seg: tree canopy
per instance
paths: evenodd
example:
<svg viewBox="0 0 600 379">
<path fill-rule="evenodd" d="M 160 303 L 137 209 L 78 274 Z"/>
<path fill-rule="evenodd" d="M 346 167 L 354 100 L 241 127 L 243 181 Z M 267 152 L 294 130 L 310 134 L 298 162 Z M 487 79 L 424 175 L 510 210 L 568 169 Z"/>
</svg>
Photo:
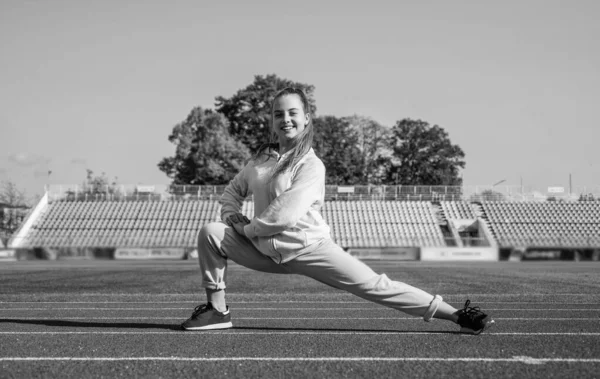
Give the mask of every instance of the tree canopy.
<svg viewBox="0 0 600 379">
<path fill-rule="evenodd" d="M 82 188 L 82 193 L 113 193 L 116 191 L 117 179 L 116 176 L 111 184 L 109 179 L 105 172 L 102 172 L 101 175 L 94 175 L 94 171 L 88 168 L 86 171 L 86 179 L 83 183 Z"/>
<path fill-rule="evenodd" d="M 315 134 L 313 146 L 316 153 L 322 160 L 326 168 L 327 182 L 331 184 L 360 184 L 365 170 L 364 162 L 359 147 L 359 137 L 357 133 L 351 129 L 350 125 L 347 119 L 330 116 L 323 116 L 312 119 L 315 130 Z"/>
<path fill-rule="evenodd" d="M 392 151 L 392 156 L 387 165 L 388 182 L 406 185 L 462 185 L 462 179 L 459 175 L 459 169 L 465 167 L 464 153 L 460 147 L 452 144 L 446 131 L 437 125 L 430 126 L 427 122 L 420 120 L 412 120 L 407 118 L 398 121 L 392 129 L 389 145 Z"/>
<path fill-rule="evenodd" d="M 13 181 L 7 180 L 0 183 L 0 204 L 11 207 L 29 207 L 27 196 L 25 191 L 18 188 L 18 186 Z"/>
<path fill-rule="evenodd" d="M 359 181 L 364 184 L 368 183 L 379 184 L 385 181 L 386 172 L 385 167 L 382 163 L 385 159 L 391 157 L 391 152 L 387 145 L 390 134 L 390 130 L 371 118 L 354 114 L 354 115 L 343 118 L 348 122 L 350 130 L 357 136 L 357 145 L 362 162 L 362 174 Z"/>
<path fill-rule="evenodd" d="M 158 164 L 159 169 L 167 174 L 173 180 L 173 184 L 224 184 L 233 178 L 243 167 L 245 163 L 250 157 L 250 153 L 247 147 L 241 142 L 235 139 L 230 135 L 228 122 L 224 116 L 211 110 L 195 107 L 184 121 L 175 125 L 168 140 L 176 145 L 175 156 L 164 158 Z"/>
<path fill-rule="evenodd" d="M 259 147 L 270 139 L 271 103 L 276 93 L 286 87 L 300 87 L 306 94 L 310 104 L 315 128 L 314 149 L 326 166 L 326 183 L 343 185 L 354 184 L 454 185 L 462 185 L 459 170 L 465 167 L 464 153 L 460 147 L 451 143 L 447 132 L 437 125 L 430 126 L 426 121 L 404 118 L 391 128 L 380 124 L 368 116 L 356 115 L 343 117 L 329 116 L 317 117 L 313 85 L 296 82 L 271 74 L 266 76 L 256 75 L 253 82 L 229 97 L 216 96 L 215 110 L 194 107 L 187 118 L 174 126 L 168 140 L 176 146 L 175 155 L 161 160 L 157 166 L 176 184 L 227 184 Z"/>
<path fill-rule="evenodd" d="M 232 96 L 228 98 L 221 96 L 216 97 L 216 111 L 222 113 L 229 122 L 229 131 L 233 137 L 248 147 L 251 152 L 256 152 L 261 145 L 269 141 L 271 113 L 271 103 L 276 93 L 287 87 L 301 88 L 308 98 L 313 117 L 316 113 L 316 106 L 314 98 L 314 86 L 289 80 L 271 74 L 266 76 L 256 75 L 253 82 L 244 88 L 239 90 Z"/>
<path fill-rule="evenodd" d="M 19 227 L 22 223 L 28 211 L 29 206 L 27 196 L 24 190 L 19 189 L 17 185 L 11 180 L 0 182 L 0 239 L 6 246 L 9 238 Z"/>
</svg>

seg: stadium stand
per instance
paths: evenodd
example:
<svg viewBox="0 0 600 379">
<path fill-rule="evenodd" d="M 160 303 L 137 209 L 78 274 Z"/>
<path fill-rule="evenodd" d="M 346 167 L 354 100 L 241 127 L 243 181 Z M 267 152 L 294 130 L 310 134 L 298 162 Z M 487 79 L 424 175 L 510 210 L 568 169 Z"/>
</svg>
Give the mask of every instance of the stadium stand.
<svg viewBox="0 0 600 379">
<path fill-rule="evenodd" d="M 501 247 L 570 248 L 591 248 L 600 247 L 600 201 L 590 202 L 488 202 L 481 203 L 483 218 L 487 220 L 493 234 Z"/>
<path fill-rule="evenodd" d="M 216 220 L 218 205 L 217 201 L 201 200 L 199 201 L 59 201 L 50 203 L 33 223 L 29 232 L 21 242 L 19 247 L 38 247 L 43 246 L 55 248 L 66 247 L 189 247 L 195 246 L 197 232 L 203 224 Z"/>
<path fill-rule="evenodd" d="M 364 200 L 356 201 L 328 201 L 323 208 L 323 218 L 331 225 L 333 239 L 343 247 L 367 247 L 376 246 L 380 247 L 395 246 L 445 246 L 444 237 L 433 213 L 431 203 L 418 201 L 412 202 Z"/>
<path fill-rule="evenodd" d="M 446 218 L 451 219 L 475 219 L 477 218 L 473 209 L 472 208 L 470 203 L 462 201 L 452 201 L 454 202 L 446 201 L 441 201 L 440 203 Z"/>
<path fill-rule="evenodd" d="M 438 256 L 473 256 L 477 253 L 491 249 L 535 248 L 546 249 L 600 249 L 600 201 L 468 201 L 472 193 L 465 194 L 463 198 L 451 199 L 463 192 L 453 187 L 442 189 L 435 187 L 383 186 L 327 187 L 325 203 L 321 213 L 330 226 L 333 239 L 345 249 L 367 249 L 416 248 L 434 253 Z M 218 201 L 224 186 L 188 186 L 160 191 L 149 185 L 143 192 L 138 188 L 131 192 L 78 193 L 69 187 L 67 191 L 48 191 L 28 215 L 8 244 L 13 249 L 31 249 L 40 247 L 53 249 L 72 248 L 195 248 L 197 232 L 203 224 L 220 219 L 220 206 Z M 250 218 L 254 216 L 253 201 L 244 201 L 241 212 Z"/>
<path fill-rule="evenodd" d="M 166 201 L 56 201 L 49 204 L 31 226 L 30 230 L 20 243 L 20 247 L 36 247 L 45 246 L 54 248 L 69 247 L 194 247 L 196 243 L 196 234 L 203 224 L 220 219 L 220 205 L 217 200 L 170 200 Z M 358 201 L 330 201 L 324 208 L 324 217 L 332 227 L 332 235 L 343 247 L 386 246 L 444 246 L 444 238 L 433 214 L 429 202 Z M 253 218 L 253 203 L 245 200 L 241 213 Z"/>
</svg>

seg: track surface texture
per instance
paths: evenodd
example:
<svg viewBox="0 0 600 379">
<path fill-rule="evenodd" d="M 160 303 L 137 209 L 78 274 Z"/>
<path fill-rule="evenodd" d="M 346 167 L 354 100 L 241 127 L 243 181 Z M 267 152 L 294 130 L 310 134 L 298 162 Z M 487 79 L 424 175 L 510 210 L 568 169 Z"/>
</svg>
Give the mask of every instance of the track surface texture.
<svg viewBox="0 0 600 379">
<path fill-rule="evenodd" d="M 178 327 L 204 299 L 196 261 L 66 261 L 0 262 L 0 378 L 175 378 L 196 377 L 219 378 L 438 378 L 442 377 L 509 378 L 600 378 L 600 263 L 594 262 L 539 261 L 478 263 L 443 263 L 366 261 L 376 271 L 443 297 L 459 309 L 467 298 L 494 317 L 497 325 L 478 336 L 460 335 L 458 326 L 440 319 L 427 323 L 394 310 L 382 307 L 301 276 L 263 274 L 231 263 L 229 269 L 227 301 L 232 312 L 233 330 L 184 333 Z"/>
</svg>

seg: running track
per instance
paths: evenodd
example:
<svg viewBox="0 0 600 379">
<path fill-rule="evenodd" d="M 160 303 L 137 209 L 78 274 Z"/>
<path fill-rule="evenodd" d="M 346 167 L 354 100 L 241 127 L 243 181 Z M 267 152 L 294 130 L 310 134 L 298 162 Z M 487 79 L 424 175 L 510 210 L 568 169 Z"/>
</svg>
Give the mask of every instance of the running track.
<svg viewBox="0 0 600 379">
<path fill-rule="evenodd" d="M 481 377 L 600 378 L 600 264 L 596 262 L 501 262 L 476 264 L 368 261 L 375 270 L 442 296 L 458 308 L 468 298 L 493 315 L 497 325 L 481 336 L 459 335 L 457 326 L 440 320 L 430 323 L 372 304 L 303 277 L 256 273 L 236 265 L 230 265 L 228 302 L 232 311 L 234 330 L 207 332 L 182 332 L 177 327 L 202 299 L 195 261 L 34 261 L 0 263 L 0 378 L 73 377 L 271 377 L 382 378 Z"/>
</svg>

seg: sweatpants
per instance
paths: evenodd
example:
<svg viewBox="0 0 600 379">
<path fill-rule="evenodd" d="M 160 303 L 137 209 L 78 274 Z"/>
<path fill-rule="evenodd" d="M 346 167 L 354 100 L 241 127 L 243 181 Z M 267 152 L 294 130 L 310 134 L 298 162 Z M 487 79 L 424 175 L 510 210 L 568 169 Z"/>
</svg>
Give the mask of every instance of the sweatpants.
<svg viewBox="0 0 600 379">
<path fill-rule="evenodd" d="M 405 283 L 391 280 L 384 274 L 377 274 L 363 262 L 347 253 L 330 239 L 325 239 L 317 244 L 310 252 L 302 254 L 285 263 L 279 264 L 260 252 L 249 239 L 239 234 L 231 227 L 221 222 L 214 222 L 203 226 L 198 235 L 198 255 L 203 288 L 213 290 L 226 289 L 225 283 L 228 259 L 248 268 L 263 272 L 281 274 L 297 274 L 309 277 L 334 288 L 343 290 L 362 298 L 387 307 L 393 308 L 413 316 L 423 317 L 426 321 L 430 320 L 442 299 L 439 295 L 434 296 L 422 290 Z"/>
</svg>

